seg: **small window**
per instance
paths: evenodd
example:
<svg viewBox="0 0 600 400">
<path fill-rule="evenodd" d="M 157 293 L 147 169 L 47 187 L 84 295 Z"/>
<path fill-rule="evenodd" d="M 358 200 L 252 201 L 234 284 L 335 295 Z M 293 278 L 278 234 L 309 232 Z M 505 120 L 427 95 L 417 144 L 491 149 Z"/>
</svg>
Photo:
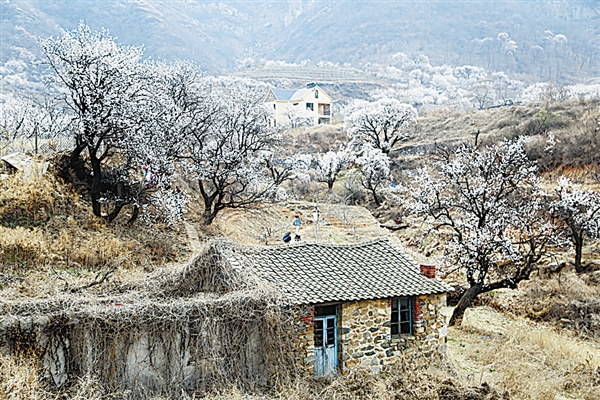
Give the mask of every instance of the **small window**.
<svg viewBox="0 0 600 400">
<path fill-rule="evenodd" d="M 309 110 L 314 111 L 314 103 L 306 103 L 306 109 Z"/>
<path fill-rule="evenodd" d="M 319 98 L 319 94 L 318 90 L 315 90 L 315 98 L 318 99 Z"/>
<path fill-rule="evenodd" d="M 300 103 L 293 103 L 293 106 L 296 106 Z"/>
<path fill-rule="evenodd" d="M 412 334 L 412 311 L 413 299 L 409 297 L 401 297 L 399 298 L 393 298 L 392 302 L 391 321 L 391 334 Z"/>
<path fill-rule="evenodd" d="M 314 325 L 314 334 L 315 346 L 318 347 L 323 347 L 323 335 L 324 337 L 323 330 L 323 320 L 315 320 Z"/>
<path fill-rule="evenodd" d="M 276 109 L 276 104 L 273 104 L 274 109 Z"/>
</svg>

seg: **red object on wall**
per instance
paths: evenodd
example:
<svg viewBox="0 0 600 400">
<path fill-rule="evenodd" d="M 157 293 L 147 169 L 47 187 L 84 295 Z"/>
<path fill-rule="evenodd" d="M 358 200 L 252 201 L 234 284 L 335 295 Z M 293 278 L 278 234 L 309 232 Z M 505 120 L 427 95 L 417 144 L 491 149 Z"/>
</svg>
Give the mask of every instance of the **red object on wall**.
<svg viewBox="0 0 600 400">
<path fill-rule="evenodd" d="M 304 323 L 305 325 L 312 326 L 314 323 L 314 308 L 311 309 L 311 314 L 300 316 L 300 318 Z"/>
<path fill-rule="evenodd" d="M 419 299 L 415 299 L 414 304 L 414 320 L 415 322 L 423 320 L 422 319 L 423 315 Z"/>
<path fill-rule="evenodd" d="M 435 278 L 436 274 L 436 269 L 435 265 L 425 265 L 421 264 L 420 267 L 421 274 L 428 278 Z"/>
</svg>

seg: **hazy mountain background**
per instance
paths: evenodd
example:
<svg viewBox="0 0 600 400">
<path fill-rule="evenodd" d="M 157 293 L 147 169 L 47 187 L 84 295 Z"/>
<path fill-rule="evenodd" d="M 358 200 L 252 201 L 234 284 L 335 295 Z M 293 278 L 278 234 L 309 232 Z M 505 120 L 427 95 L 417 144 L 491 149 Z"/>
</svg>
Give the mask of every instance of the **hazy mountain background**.
<svg viewBox="0 0 600 400">
<path fill-rule="evenodd" d="M 189 0 L 3 0 L 0 4 L 2 73 L 18 72 L 39 55 L 36 42 L 39 37 L 61 34 L 62 29 L 74 29 L 81 19 L 95 30 L 105 27 L 123 44 L 144 45 L 146 57 L 193 60 L 210 73 L 223 74 L 241 65 L 258 66 L 269 60 L 280 60 L 295 63 L 305 60 L 322 61 L 359 66 L 369 63 L 393 65 L 399 52 L 411 57 L 426 55 L 432 65 L 474 65 L 493 71 L 503 71 L 515 78 L 530 82 L 551 80 L 558 83 L 584 82 L 600 75 L 600 1 L 559 1 L 555 0 L 523 1 L 370 1 L 290 0 L 213 2 Z"/>
</svg>

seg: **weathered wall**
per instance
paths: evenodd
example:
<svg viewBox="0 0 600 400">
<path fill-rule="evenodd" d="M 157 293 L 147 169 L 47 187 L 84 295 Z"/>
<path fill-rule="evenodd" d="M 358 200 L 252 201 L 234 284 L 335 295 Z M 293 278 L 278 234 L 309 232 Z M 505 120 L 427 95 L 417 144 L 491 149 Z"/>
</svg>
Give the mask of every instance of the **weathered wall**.
<svg viewBox="0 0 600 400">
<path fill-rule="evenodd" d="M 392 365 L 401 361 L 403 353 L 414 352 L 426 356 L 445 353 L 447 328 L 441 310 L 446 304 L 446 294 L 418 295 L 413 312 L 413 335 L 402 334 L 394 335 L 390 333 L 391 299 L 354 301 L 342 304 L 339 319 L 339 358 L 341 369 L 344 373 L 354 370 L 366 370 L 375 373 L 388 369 Z M 294 312 L 295 329 L 294 342 L 294 358 L 301 374 L 312 375 L 314 370 L 314 334 L 313 323 L 314 309 L 308 307 L 298 308 Z"/>
<path fill-rule="evenodd" d="M 64 311 L 53 315 L 0 318 L 0 351 L 5 354 L 37 354 L 49 382 L 61 387 L 74 378 L 90 375 L 102 382 L 103 386 L 112 390 L 137 389 L 159 393 L 179 393 L 183 390 L 201 392 L 234 383 L 246 390 L 271 387 L 296 374 L 294 362 L 290 356 L 291 344 L 288 327 L 292 317 L 272 300 L 240 296 L 230 299 L 203 300 L 164 304 L 149 304 L 133 306 L 106 305 L 77 311 Z"/>
</svg>

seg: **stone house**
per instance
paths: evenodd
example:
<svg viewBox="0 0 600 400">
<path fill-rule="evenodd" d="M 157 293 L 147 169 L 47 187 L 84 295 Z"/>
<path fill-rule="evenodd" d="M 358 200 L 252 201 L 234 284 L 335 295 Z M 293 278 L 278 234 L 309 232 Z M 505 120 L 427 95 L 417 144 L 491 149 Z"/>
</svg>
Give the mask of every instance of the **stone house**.
<svg viewBox="0 0 600 400">
<path fill-rule="evenodd" d="M 306 88 L 294 90 L 274 89 L 270 89 L 265 98 L 264 102 L 273 111 L 272 123 L 277 126 L 290 125 L 293 127 L 300 125 L 306 122 L 310 125 L 325 124 L 331 124 L 333 116 L 332 109 L 333 99 L 326 93 L 316 83 L 309 83 Z"/>
<path fill-rule="evenodd" d="M 229 261 L 234 268 L 242 268 L 250 270 L 285 293 L 293 305 L 294 321 L 294 359 L 299 370 L 303 375 L 329 376 L 361 369 L 376 373 L 388 369 L 406 352 L 420 352 L 425 355 L 444 353 L 447 328 L 440 310 L 446 305 L 446 293 L 453 289 L 435 277 L 435 267 L 419 266 L 405 252 L 391 244 L 386 237 L 371 241 L 354 244 L 333 244 L 302 242 L 281 246 L 266 247 L 236 254 Z"/>
</svg>

